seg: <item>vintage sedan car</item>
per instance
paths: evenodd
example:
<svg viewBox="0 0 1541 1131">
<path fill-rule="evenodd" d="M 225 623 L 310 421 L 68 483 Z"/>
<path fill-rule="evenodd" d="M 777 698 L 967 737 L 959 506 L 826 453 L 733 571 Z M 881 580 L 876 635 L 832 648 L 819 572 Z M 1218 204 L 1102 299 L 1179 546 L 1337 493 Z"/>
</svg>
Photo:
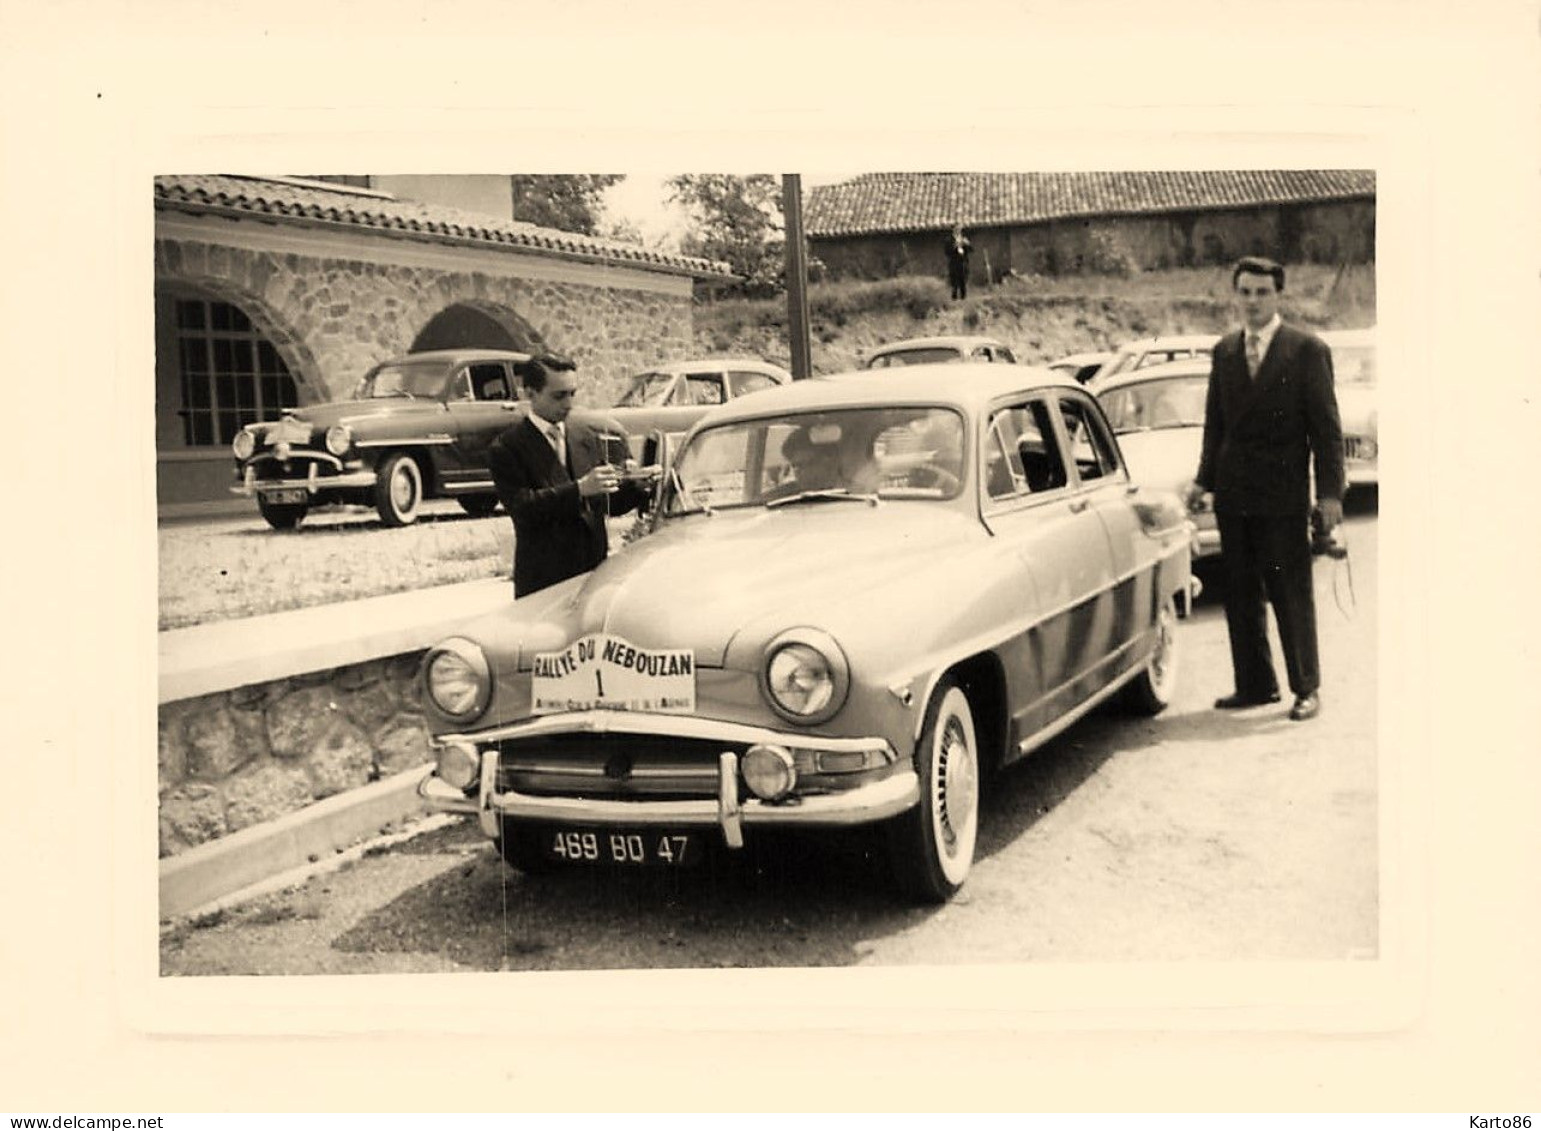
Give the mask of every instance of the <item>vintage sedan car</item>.
<svg viewBox="0 0 1541 1131">
<path fill-rule="evenodd" d="M 1188 359 L 1132 370 L 1098 384 L 1096 395 L 1116 435 L 1133 481 L 1143 486 L 1169 492 L 1184 500 L 1200 461 L 1210 365 L 1208 357 Z M 1189 510 L 1194 527 L 1193 559 L 1198 560 L 1220 554 L 1221 544 L 1215 516 L 1205 503 Z"/>
<path fill-rule="evenodd" d="M 670 362 L 633 376 L 627 389 L 608 414 L 627 431 L 633 458 L 642 459 L 645 438 L 657 431 L 677 440 L 710 409 L 755 392 L 792 382 L 792 375 L 779 366 L 751 357 Z"/>
<path fill-rule="evenodd" d="M 1373 326 L 1368 328 L 1324 331 L 1319 335 L 1329 346 L 1332 353 L 1336 392 L 1345 444 L 1345 464 L 1346 480 L 1349 488 L 1378 486 L 1378 408 L 1376 367 L 1375 330 Z"/>
<path fill-rule="evenodd" d="M 993 338 L 977 336 L 938 336 L 902 340 L 884 344 L 867 354 L 862 365 L 862 369 L 875 369 L 954 362 L 1015 363 L 1016 359 L 1011 349 L 1001 341 Z"/>
<path fill-rule="evenodd" d="M 419 788 L 431 809 L 475 816 L 508 863 L 527 872 L 572 864 L 681 866 L 702 855 L 711 839 L 736 848 L 763 830 L 867 825 L 885 838 L 901 888 L 925 902 L 946 900 L 970 872 L 987 772 L 1025 756 L 1115 693 L 1149 714 L 1170 702 L 1178 675 L 1178 615 L 1190 592 L 1188 521 L 1177 499 L 1131 485 L 1116 441 L 1095 401 L 1075 383 L 1040 369 L 998 366 L 967 382 L 950 381 L 943 365 L 894 374 L 857 374 L 784 386 L 714 410 L 690 431 L 660 486 L 651 531 L 588 573 L 513 602 L 427 650 L 421 687 L 436 765 Z"/>
<path fill-rule="evenodd" d="M 1062 373 L 1075 379 L 1080 383 L 1084 384 L 1090 380 L 1108 360 L 1115 356 L 1110 352 L 1085 352 L 1068 355 L 1046 363 L 1046 368 Z"/>
<path fill-rule="evenodd" d="M 1097 384 L 1121 374 L 1146 367 L 1183 359 L 1196 358 L 1209 359 L 1219 335 L 1214 334 L 1190 334 L 1151 337 L 1123 343 L 1089 380 L 1095 391 Z"/>
<path fill-rule="evenodd" d="M 232 491 L 256 498 L 262 517 L 276 529 L 292 529 L 314 507 L 338 502 L 374 506 L 385 526 L 402 526 L 416 521 L 424 498 L 453 497 L 472 515 L 489 515 L 498 503 L 486 464 L 486 452 L 493 439 L 528 409 L 518 401 L 513 366 L 530 355 L 504 350 L 452 349 L 407 354 L 375 365 L 359 381 L 350 399 L 287 410 L 281 420 L 247 425 L 232 442 L 239 481 Z"/>
</svg>

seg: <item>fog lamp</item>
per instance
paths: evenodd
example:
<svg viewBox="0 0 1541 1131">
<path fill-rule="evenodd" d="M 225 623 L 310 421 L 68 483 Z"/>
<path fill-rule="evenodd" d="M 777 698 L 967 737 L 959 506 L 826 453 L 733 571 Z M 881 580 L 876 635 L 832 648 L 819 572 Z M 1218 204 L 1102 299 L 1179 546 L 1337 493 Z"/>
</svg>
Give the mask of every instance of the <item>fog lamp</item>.
<svg viewBox="0 0 1541 1131">
<path fill-rule="evenodd" d="M 464 790 L 477 781 L 480 769 L 478 752 L 470 743 L 450 742 L 437 747 L 437 776 L 449 786 Z"/>
<path fill-rule="evenodd" d="M 788 795 L 796 784 L 796 774 L 791 753 L 785 748 L 769 745 L 755 745 L 748 749 L 741 760 L 740 767 L 747 785 L 756 796 L 769 801 L 777 801 Z"/>
</svg>

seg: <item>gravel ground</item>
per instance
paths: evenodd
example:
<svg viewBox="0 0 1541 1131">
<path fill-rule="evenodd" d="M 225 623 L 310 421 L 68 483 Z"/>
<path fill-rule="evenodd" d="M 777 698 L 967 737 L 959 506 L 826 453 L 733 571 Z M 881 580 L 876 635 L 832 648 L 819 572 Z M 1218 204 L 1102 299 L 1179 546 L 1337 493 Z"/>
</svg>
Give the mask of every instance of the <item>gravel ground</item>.
<svg viewBox="0 0 1541 1131">
<path fill-rule="evenodd" d="M 512 563 L 513 533 L 510 521 L 501 511 L 488 518 L 470 518 L 452 500 L 425 503 L 423 517 L 413 526 L 386 529 L 368 508 L 343 508 L 311 515 L 294 531 L 276 532 L 257 517 L 211 522 L 166 524 L 158 531 L 159 629 L 164 630 L 486 578 L 509 576 Z M 611 522 L 611 549 L 617 548 L 634 520 L 631 516 Z"/>
</svg>

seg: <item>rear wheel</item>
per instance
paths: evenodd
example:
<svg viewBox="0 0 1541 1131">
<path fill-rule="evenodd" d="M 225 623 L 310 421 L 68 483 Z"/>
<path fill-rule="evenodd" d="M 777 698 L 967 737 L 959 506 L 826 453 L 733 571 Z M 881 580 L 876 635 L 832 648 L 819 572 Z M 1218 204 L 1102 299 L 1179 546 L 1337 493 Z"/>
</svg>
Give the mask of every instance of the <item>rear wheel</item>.
<svg viewBox="0 0 1541 1131">
<path fill-rule="evenodd" d="M 471 516 L 480 518 L 491 515 L 497 507 L 499 500 L 496 495 L 462 495 L 457 497 L 457 503 Z"/>
<path fill-rule="evenodd" d="M 1177 610 L 1174 596 L 1167 595 L 1158 611 L 1155 629 L 1156 641 L 1152 653 L 1143 670 L 1127 688 L 1126 701 L 1131 709 L 1143 714 L 1154 715 L 1165 709 L 1174 697 L 1179 669 L 1179 652 L 1177 638 Z"/>
<path fill-rule="evenodd" d="M 375 506 L 384 525 L 394 527 L 408 525 L 417 520 L 422 500 L 422 473 L 416 461 L 410 454 L 398 453 L 388 457 L 379 470 L 375 492 Z"/>
<path fill-rule="evenodd" d="M 971 870 L 978 830 L 979 763 L 977 739 L 968 697 L 951 677 L 940 683 L 929 706 L 917 753 L 920 782 L 920 805 L 897 818 L 889 827 L 889 850 L 896 881 L 905 894 L 923 903 L 943 903 L 960 889 Z"/>
<path fill-rule="evenodd" d="M 309 508 L 309 503 L 270 503 L 259 495 L 257 500 L 259 511 L 266 522 L 275 530 L 290 530 L 295 528 L 305 516 Z"/>
</svg>

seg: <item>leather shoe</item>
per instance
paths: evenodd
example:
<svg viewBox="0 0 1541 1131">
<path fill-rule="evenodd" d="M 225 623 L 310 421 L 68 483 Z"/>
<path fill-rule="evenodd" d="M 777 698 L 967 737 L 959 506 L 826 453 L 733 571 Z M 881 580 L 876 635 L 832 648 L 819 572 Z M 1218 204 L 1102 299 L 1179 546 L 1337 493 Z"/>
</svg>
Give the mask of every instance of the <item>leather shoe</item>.
<svg viewBox="0 0 1541 1131">
<path fill-rule="evenodd" d="M 1294 721 L 1302 721 L 1312 719 L 1319 713 L 1320 705 L 1318 694 L 1313 692 L 1307 695 L 1297 697 L 1289 713 L 1289 718 Z"/>
<path fill-rule="evenodd" d="M 1261 696 L 1234 694 L 1217 699 L 1214 703 L 1215 709 L 1224 710 L 1236 710 L 1272 704 L 1280 701 L 1280 694 L 1275 691 L 1269 694 Z"/>
</svg>

